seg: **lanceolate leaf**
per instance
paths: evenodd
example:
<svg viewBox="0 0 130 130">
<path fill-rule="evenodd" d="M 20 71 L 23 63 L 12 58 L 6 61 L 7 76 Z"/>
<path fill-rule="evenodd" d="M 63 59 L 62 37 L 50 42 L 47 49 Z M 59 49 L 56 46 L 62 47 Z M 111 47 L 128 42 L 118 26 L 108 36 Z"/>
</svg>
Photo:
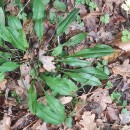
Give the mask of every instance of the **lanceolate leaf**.
<svg viewBox="0 0 130 130">
<path fill-rule="evenodd" d="M 15 47 L 21 50 L 26 51 L 26 50 L 29 46 L 25 38 L 25 34 L 24 34 L 23 30 L 19 30 L 19 31 L 11 29 L 13 28 L 8 28 L 8 30 L 10 34 L 11 44 Z"/>
<path fill-rule="evenodd" d="M 74 46 L 80 43 L 86 38 L 87 34 L 86 32 L 82 33 L 76 35 L 71 38 L 65 43 L 63 44 L 66 46 Z"/>
<path fill-rule="evenodd" d="M 4 25 L 0 25 L 0 36 L 3 40 L 11 43 L 12 42 L 11 39 L 10 34 L 6 27 Z"/>
<path fill-rule="evenodd" d="M 59 60 L 59 62 L 63 62 L 71 66 L 80 67 L 90 66 L 92 64 L 90 62 L 85 60 L 81 60 L 77 58 L 73 57 L 69 57 L 71 58 L 66 58 L 62 60 Z"/>
<path fill-rule="evenodd" d="M 5 76 L 5 74 L 4 73 L 0 73 L 0 82 L 3 81 L 3 80 Z"/>
<path fill-rule="evenodd" d="M 102 57 L 110 54 L 114 52 L 114 50 L 112 49 L 113 48 L 107 45 L 101 44 L 99 44 L 91 48 L 84 49 L 79 52 L 78 52 L 70 56 L 73 57 L 80 57 L 89 58 L 93 58 Z"/>
<path fill-rule="evenodd" d="M 42 41 L 43 33 L 44 33 L 44 29 L 43 20 L 41 18 L 39 21 L 38 19 L 35 23 L 35 24 L 34 28 L 39 40 Z"/>
<path fill-rule="evenodd" d="M 86 68 L 75 69 L 71 70 L 71 72 L 80 73 L 87 73 L 92 75 L 102 80 L 109 78 L 108 77 L 104 72 L 94 67 L 84 67 Z"/>
<path fill-rule="evenodd" d="M 59 44 L 61 45 L 59 45 L 55 48 L 54 49 L 52 53 L 53 56 L 57 56 L 62 53 L 63 47 L 63 45 Z"/>
<path fill-rule="evenodd" d="M 73 21 L 76 15 L 78 14 L 79 10 L 80 9 L 74 9 L 74 10 L 70 12 L 68 16 L 58 25 L 57 30 L 57 34 L 58 36 L 65 32 L 68 27 Z"/>
<path fill-rule="evenodd" d="M 0 25 L 5 25 L 5 17 L 4 12 L 1 6 L 0 9 Z"/>
<path fill-rule="evenodd" d="M 22 26 L 20 20 L 15 16 L 8 16 L 8 26 L 13 29 L 17 30 L 22 29 Z"/>
<path fill-rule="evenodd" d="M 38 102 L 37 101 L 36 110 L 36 115 L 41 119 L 47 123 L 50 123 L 56 125 L 60 124 L 64 121 L 64 117 L 60 116 L 60 114 L 58 114 L 53 111 L 55 108 L 52 109 L 48 106 L 46 106 Z"/>
<path fill-rule="evenodd" d="M 2 73 L 12 71 L 18 68 L 19 66 L 19 64 L 15 62 L 7 62 L 3 64 L 0 66 L 0 72 L 4 72 Z"/>
<path fill-rule="evenodd" d="M 37 98 L 37 94 L 33 84 L 31 84 L 28 94 L 28 103 L 29 109 L 32 114 L 35 114 L 36 112 Z"/>
<path fill-rule="evenodd" d="M 78 89 L 76 85 L 71 80 L 64 78 L 53 77 L 49 76 L 41 75 L 41 77 L 40 78 L 45 81 L 48 86 L 53 90 L 62 95 L 72 95 L 73 93 L 74 92 Z"/>
<path fill-rule="evenodd" d="M 102 85 L 101 84 L 101 82 L 99 81 L 100 80 L 95 77 L 89 74 L 83 73 L 76 73 L 66 72 L 65 74 L 69 75 L 72 79 L 78 82 L 79 82 L 84 85 L 98 86 Z"/>
<path fill-rule="evenodd" d="M 44 18 L 45 14 L 44 9 L 45 11 L 45 8 L 42 1 L 44 0 L 34 0 L 33 5 L 33 17 L 34 21 L 40 20 Z"/>
<path fill-rule="evenodd" d="M 63 119 L 64 121 L 65 117 L 65 108 L 64 107 L 59 100 L 50 95 L 46 93 L 46 95 L 45 93 L 46 97 L 47 103 L 51 110 L 52 109 L 55 113 L 59 114 L 59 117 L 60 115 Z M 55 109 L 54 110 L 54 108 L 55 108 Z"/>
</svg>

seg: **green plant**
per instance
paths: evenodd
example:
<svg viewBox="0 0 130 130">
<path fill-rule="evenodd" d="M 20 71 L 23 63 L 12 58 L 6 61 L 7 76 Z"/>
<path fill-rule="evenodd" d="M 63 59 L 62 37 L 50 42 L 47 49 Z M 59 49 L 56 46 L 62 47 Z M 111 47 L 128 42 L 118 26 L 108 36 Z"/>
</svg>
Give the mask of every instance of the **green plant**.
<svg viewBox="0 0 130 130">
<path fill-rule="evenodd" d="M 67 115 L 65 112 L 65 108 L 58 99 L 60 95 L 68 96 L 69 95 L 76 97 L 76 92 L 78 88 L 87 85 L 94 86 L 98 86 L 102 85 L 101 80 L 107 79 L 108 75 L 102 70 L 92 66 L 92 63 L 87 60 L 89 58 L 99 58 L 111 54 L 114 50 L 110 46 L 102 44 L 98 44 L 95 46 L 90 48 L 86 48 L 80 51 L 70 55 L 64 52 L 64 48 L 67 47 L 74 46 L 80 43 L 87 37 L 87 33 L 83 32 L 75 35 L 76 36 L 71 37 L 63 43 L 60 40 L 56 41 L 56 39 L 60 39 L 61 35 L 63 35 L 69 26 L 74 20 L 77 16 L 79 12 L 79 9 L 74 9 L 57 25 L 56 29 L 56 33 L 54 36 L 54 42 L 58 47 L 54 48 L 50 46 L 51 50 L 46 50 L 44 54 L 42 54 L 43 58 L 42 60 L 40 60 L 40 55 L 36 63 L 32 63 L 28 60 L 31 65 L 33 69 L 29 72 L 32 77 L 33 81 L 32 79 L 31 85 L 28 91 L 28 104 L 30 112 L 45 121 L 45 122 L 57 125 L 67 120 Z M 13 53 L 10 53 L 10 48 L 5 44 L 7 43 L 11 45 L 11 48 L 16 49 L 17 53 L 23 54 L 29 52 L 29 44 L 26 38 L 26 36 L 22 28 L 22 24 L 18 18 L 14 16 L 8 16 L 8 26 L 5 26 L 5 22 L 1 22 L 0 27 L 0 36 L 4 44 L 2 45 L 6 51 L 0 53 L 0 58 L 2 59 L 0 65 L 0 80 L 3 80 L 5 77 L 5 73 L 8 72 L 13 71 L 19 67 L 21 63 L 20 60 L 15 58 Z M 38 0 L 33 0 L 32 4 L 32 9 L 34 24 L 34 29 L 38 38 L 40 44 L 42 40 L 44 32 L 44 28 L 43 23 L 46 18 L 45 9 L 46 5 L 50 1 L 46 1 L 46 4 L 41 0 L 37 1 Z M 47 93 L 41 85 L 42 88 L 47 102 L 43 104 L 36 100 L 38 99 L 37 92 L 35 86 L 36 81 L 42 82 L 46 85 L 47 89 L 50 89 L 50 94 Z M 41 61 L 46 57 L 52 59 L 49 59 L 49 63 L 46 65 L 50 65 L 53 60 L 56 64 L 55 67 L 55 71 L 53 72 L 49 70 L 44 73 L 39 73 L 38 68 L 45 64 Z M 67 125 L 71 126 L 71 119 L 68 119 L 69 124 Z M 106 66 L 106 61 L 101 62 Z M 51 42 L 53 43 L 53 39 Z M 79 84 L 79 86 L 76 85 Z"/>
<path fill-rule="evenodd" d="M 100 17 L 100 21 L 105 24 L 108 24 L 109 22 L 110 17 L 109 14 L 105 14 L 105 15 Z"/>
<path fill-rule="evenodd" d="M 121 96 L 121 93 L 119 92 L 113 92 L 111 95 L 111 99 L 117 103 L 118 104 L 122 103 L 121 102 L 121 98 L 120 100 Z"/>
<path fill-rule="evenodd" d="M 122 31 L 122 35 L 121 40 L 123 42 L 128 42 L 126 41 L 130 40 L 130 32 L 129 31 L 125 29 L 125 30 Z"/>
</svg>

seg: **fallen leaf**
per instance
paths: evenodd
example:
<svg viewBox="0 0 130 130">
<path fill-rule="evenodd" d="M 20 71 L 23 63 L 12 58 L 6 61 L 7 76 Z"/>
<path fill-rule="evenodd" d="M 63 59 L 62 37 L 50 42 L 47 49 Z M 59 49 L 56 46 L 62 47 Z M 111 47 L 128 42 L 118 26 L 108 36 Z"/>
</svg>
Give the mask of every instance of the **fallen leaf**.
<svg viewBox="0 0 130 130">
<path fill-rule="evenodd" d="M 4 80 L 0 82 L 0 91 L 4 91 L 6 89 L 6 85 L 7 81 L 5 78 Z"/>
<path fill-rule="evenodd" d="M 84 127 L 80 129 L 83 130 L 97 130 L 97 127 L 95 121 L 95 114 L 91 114 L 91 112 L 87 111 L 88 112 L 84 112 L 82 116 L 82 120 L 80 120 L 79 124 L 83 126 Z"/>
<path fill-rule="evenodd" d="M 127 52 L 130 51 L 130 40 L 126 41 L 128 42 L 123 42 L 121 41 L 122 33 L 118 33 L 120 34 L 117 34 L 117 36 L 113 42 L 112 41 L 111 45 L 114 45 Z"/>
<path fill-rule="evenodd" d="M 108 90 L 106 89 L 99 88 L 98 90 L 97 88 L 89 98 L 89 100 L 95 102 L 99 103 L 103 111 L 104 110 L 105 110 L 107 106 L 107 104 L 111 104 L 112 102 L 111 98 L 110 98 Z"/>
<path fill-rule="evenodd" d="M 70 103 L 73 98 L 69 96 L 67 97 L 63 96 L 65 97 L 63 97 L 59 99 L 63 105 L 65 105 L 69 103 Z"/>
<path fill-rule="evenodd" d="M 115 52 L 111 54 L 104 57 L 102 58 L 105 60 L 111 61 L 117 59 L 121 53 L 121 50 L 117 49 L 114 51 Z"/>
<path fill-rule="evenodd" d="M 4 119 L 0 121 L 0 129 L 3 130 L 10 130 L 11 120 L 11 118 L 5 113 L 3 118 Z"/>
<path fill-rule="evenodd" d="M 107 107 L 107 108 L 106 112 L 109 117 L 109 118 L 112 122 L 114 120 L 115 121 L 119 121 L 119 119 L 118 114 L 119 114 L 117 109 L 115 109 L 111 107 Z"/>
<path fill-rule="evenodd" d="M 127 59 L 127 61 L 126 59 L 122 65 L 120 65 L 114 66 L 112 69 L 113 73 L 117 75 L 118 74 L 122 76 L 123 76 L 124 79 L 126 79 L 126 77 L 130 77 L 130 68 L 129 59 Z"/>
<path fill-rule="evenodd" d="M 28 75 L 31 70 L 31 65 L 30 67 L 29 63 L 25 63 L 21 65 L 20 68 L 20 72 L 21 76 L 22 76 L 24 77 Z"/>
</svg>

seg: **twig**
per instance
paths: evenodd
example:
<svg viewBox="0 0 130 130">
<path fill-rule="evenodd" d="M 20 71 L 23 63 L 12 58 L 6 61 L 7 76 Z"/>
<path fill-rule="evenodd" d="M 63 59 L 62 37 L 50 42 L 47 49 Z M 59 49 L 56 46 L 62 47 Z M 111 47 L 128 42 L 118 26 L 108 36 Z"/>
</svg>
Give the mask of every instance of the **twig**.
<svg viewBox="0 0 130 130">
<path fill-rule="evenodd" d="M 20 14 L 29 3 L 31 1 L 29 0 L 28 1 L 20 11 L 17 16 L 17 18 Z"/>
</svg>

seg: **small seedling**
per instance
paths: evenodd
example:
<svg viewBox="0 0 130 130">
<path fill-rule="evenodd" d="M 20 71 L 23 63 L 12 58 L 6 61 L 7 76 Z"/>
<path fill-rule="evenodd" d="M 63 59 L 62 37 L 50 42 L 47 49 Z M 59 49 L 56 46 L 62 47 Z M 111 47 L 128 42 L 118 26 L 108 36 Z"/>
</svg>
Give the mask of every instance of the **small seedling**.
<svg viewBox="0 0 130 130">
<path fill-rule="evenodd" d="M 108 24 L 109 22 L 110 17 L 109 14 L 105 14 L 105 15 L 100 17 L 100 21 L 105 24 Z"/>
<path fill-rule="evenodd" d="M 113 92 L 111 95 L 111 99 L 117 103 L 118 104 L 122 103 L 121 102 L 120 97 L 121 99 L 121 93 L 119 92 Z"/>
<path fill-rule="evenodd" d="M 111 81 L 108 81 L 106 84 L 106 88 L 109 89 L 113 87 L 113 85 Z"/>
<path fill-rule="evenodd" d="M 129 31 L 125 29 L 125 30 L 122 31 L 122 35 L 121 40 L 123 42 L 128 42 L 126 41 L 130 40 L 130 32 Z"/>
</svg>

